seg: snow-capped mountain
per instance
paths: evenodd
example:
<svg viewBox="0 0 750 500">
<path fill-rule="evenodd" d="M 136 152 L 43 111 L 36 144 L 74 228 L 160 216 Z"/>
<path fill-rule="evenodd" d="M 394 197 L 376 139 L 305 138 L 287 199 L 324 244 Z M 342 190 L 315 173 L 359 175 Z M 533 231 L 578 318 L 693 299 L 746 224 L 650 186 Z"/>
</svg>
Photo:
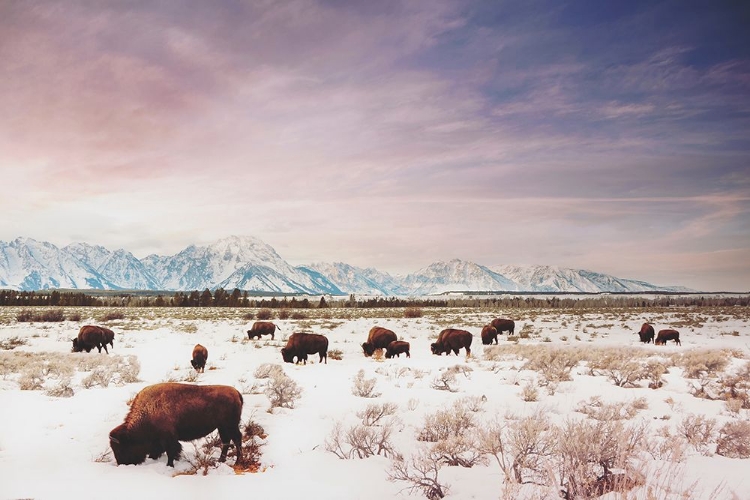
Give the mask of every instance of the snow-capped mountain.
<svg viewBox="0 0 750 500">
<path fill-rule="evenodd" d="M 516 283 L 523 290 L 541 292 L 576 292 L 595 293 L 604 291 L 609 292 L 641 292 L 664 291 L 691 291 L 683 287 L 661 287 L 646 282 L 619 278 L 609 275 L 586 270 L 563 268 L 555 266 L 537 265 L 522 266 L 512 265 L 493 266 L 492 270 L 506 277 Z"/>
<path fill-rule="evenodd" d="M 55 288 L 69 288 L 94 289 L 117 288 L 115 284 L 110 282 L 89 265 L 81 261 L 72 254 L 49 243 L 41 242 L 27 238 L 18 238 L 9 243 L 0 242 L 0 286 L 10 288 L 25 290 L 35 290 Z"/>
<path fill-rule="evenodd" d="M 80 261 L 90 266 L 99 274 L 114 284 L 114 288 L 129 289 L 159 289 L 159 285 L 141 261 L 129 252 L 119 249 L 113 252 L 101 246 L 96 246 L 83 243 L 73 243 L 61 249 L 71 254 Z"/>
<path fill-rule="evenodd" d="M 371 295 L 412 296 L 465 291 L 478 292 L 482 291 L 593 292 L 692 291 L 683 287 L 662 287 L 639 281 L 622 279 L 595 272 L 546 266 L 497 266 L 493 268 L 457 259 L 434 263 L 419 271 L 405 276 L 393 276 L 371 268 L 363 269 L 339 262 L 331 264 L 323 263 L 294 267 L 281 258 L 272 247 L 257 238 L 232 236 L 205 246 L 190 246 L 172 256 L 151 255 L 140 260 L 124 249 L 112 251 L 100 246 L 76 242 L 61 249 L 50 243 L 21 237 L 9 243 L 0 242 L 0 287 L 21 290 L 38 290 L 60 288 L 83 289 L 128 289 L 182 291 L 223 288 L 265 292 L 344 295 L 348 294 Z"/>
<path fill-rule="evenodd" d="M 518 285 L 501 274 L 493 271 L 484 266 L 456 259 L 450 261 L 434 263 L 416 273 L 410 274 L 404 279 L 403 286 L 414 295 L 425 295 L 441 293 L 452 291 L 518 291 L 523 290 Z"/>
<path fill-rule="evenodd" d="M 381 272 L 371 268 L 363 269 L 339 262 L 331 264 L 327 263 L 315 263 L 301 268 L 315 272 L 325 277 L 340 290 L 361 295 L 404 295 L 406 291 L 399 280 L 386 273 Z"/>
</svg>

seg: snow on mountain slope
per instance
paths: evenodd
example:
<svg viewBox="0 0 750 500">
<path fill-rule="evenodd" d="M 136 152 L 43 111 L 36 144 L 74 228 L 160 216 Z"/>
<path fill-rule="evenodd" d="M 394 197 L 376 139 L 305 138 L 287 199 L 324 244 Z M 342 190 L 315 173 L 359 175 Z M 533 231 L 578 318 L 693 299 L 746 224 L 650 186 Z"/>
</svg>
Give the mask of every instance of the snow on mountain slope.
<svg viewBox="0 0 750 500">
<path fill-rule="evenodd" d="M 415 273 L 408 275 L 404 280 L 403 285 L 412 295 L 421 295 L 441 293 L 451 291 L 519 291 L 519 286 L 499 273 L 493 271 L 486 267 L 470 262 L 463 261 L 458 259 L 454 259 L 448 262 L 437 262 Z"/>
<path fill-rule="evenodd" d="M 362 295 L 403 295 L 403 288 L 399 282 L 387 273 L 383 273 L 371 268 L 365 269 L 358 268 L 345 263 L 337 262 L 331 264 L 319 262 L 307 266 L 303 269 L 312 270 L 325 277 L 336 286 L 339 290 Z"/>
</svg>

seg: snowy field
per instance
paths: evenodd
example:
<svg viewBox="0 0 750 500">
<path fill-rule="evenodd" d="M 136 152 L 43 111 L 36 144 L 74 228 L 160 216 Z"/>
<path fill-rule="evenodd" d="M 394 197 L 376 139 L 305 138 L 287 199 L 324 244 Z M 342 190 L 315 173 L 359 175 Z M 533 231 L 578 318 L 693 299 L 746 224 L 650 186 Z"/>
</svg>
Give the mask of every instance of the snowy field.
<svg viewBox="0 0 750 500">
<path fill-rule="evenodd" d="M 607 459 L 618 477 L 627 476 L 633 488 L 607 493 L 603 498 L 664 499 L 750 499 L 750 459 L 750 445 L 748 384 L 750 345 L 750 312 L 747 307 L 591 310 L 554 310 L 424 309 L 422 318 L 404 318 L 404 309 L 305 309 L 306 319 L 272 319 L 280 328 L 275 339 L 247 340 L 248 309 L 119 309 L 125 318 L 102 321 L 106 308 L 65 308 L 65 314 L 80 313 L 80 321 L 17 323 L 19 309 L 6 307 L 0 311 L 0 498 L 113 498 L 307 498 L 352 499 L 423 498 L 430 493 L 415 483 L 419 478 L 438 485 L 446 498 L 469 499 L 515 498 L 560 498 L 559 491 L 603 471 L 597 462 Z M 108 448 L 108 433 L 125 419 L 131 398 L 145 386 L 169 380 L 235 386 L 244 396 L 243 425 L 251 421 L 265 429 L 258 472 L 235 473 L 232 455 L 225 464 L 194 471 L 200 448 L 183 442 L 183 457 L 173 469 L 166 466 L 166 456 L 135 466 L 117 466 Z M 327 335 L 332 355 L 324 365 L 312 354 L 307 365 L 284 364 L 278 351 L 295 330 Z M 411 344 L 411 358 L 364 358 L 361 345 L 374 325 L 387 327 Z M 83 324 L 103 324 L 116 332 L 111 353 L 71 353 L 71 340 Z M 429 345 L 445 327 L 463 328 L 474 334 L 471 356 L 432 356 Z M 261 379 L 269 364 L 276 364 L 301 392 L 289 407 L 272 408 L 266 388 L 283 377 Z M 681 331 L 682 346 L 641 344 L 635 333 L 644 321 Z M 480 328 L 495 317 L 515 319 L 515 342 L 502 335 L 498 347 L 481 345 Z M 209 350 L 205 373 L 195 374 L 189 363 L 193 346 L 199 342 Z M 379 443 L 380 455 L 358 458 L 372 441 Z M 364 412 L 369 408 L 386 414 L 374 423 Z M 589 459 L 572 452 L 573 444 L 588 447 Z M 525 454 L 519 443 L 524 439 L 533 449 Z"/>
</svg>

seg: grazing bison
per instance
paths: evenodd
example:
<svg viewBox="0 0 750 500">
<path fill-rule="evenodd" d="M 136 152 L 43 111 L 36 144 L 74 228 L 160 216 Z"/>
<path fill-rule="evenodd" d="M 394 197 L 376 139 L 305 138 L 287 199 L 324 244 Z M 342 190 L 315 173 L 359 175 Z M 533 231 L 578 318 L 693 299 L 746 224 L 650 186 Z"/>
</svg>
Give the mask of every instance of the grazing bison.
<svg viewBox="0 0 750 500">
<path fill-rule="evenodd" d="M 253 324 L 251 329 L 247 331 L 249 340 L 255 337 L 259 339 L 264 335 L 270 335 L 273 341 L 276 328 L 280 328 L 272 322 L 264 321 L 258 321 Z"/>
<path fill-rule="evenodd" d="M 515 323 L 513 320 L 502 318 L 498 318 L 491 321 L 490 325 L 496 328 L 497 334 L 501 334 L 505 331 L 507 331 L 509 335 L 514 335 Z"/>
<path fill-rule="evenodd" d="M 196 371 L 203 373 L 205 369 L 205 365 L 207 360 L 208 354 L 208 349 L 200 344 L 196 344 L 192 352 L 192 357 L 191 364 Z"/>
<path fill-rule="evenodd" d="M 168 466 L 173 467 L 175 459 L 179 458 L 182 448 L 180 441 L 192 441 L 205 436 L 217 429 L 223 445 L 219 461 L 225 462 L 230 441 L 235 444 L 238 464 L 242 461 L 242 437 L 239 428 L 243 404 L 242 395 L 234 388 L 222 385 L 202 386 L 178 383 L 159 383 L 145 388 L 137 394 L 123 423 L 110 432 L 109 439 L 117 464 L 139 464 L 145 461 L 146 456 L 157 460 L 166 450 Z"/>
<path fill-rule="evenodd" d="M 322 335 L 298 332 L 294 332 L 289 338 L 285 347 L 281 349 L 281 352 L 284 362 L 290 363 L 294 362 L 294 357 L 297 356 L 297 363 L 303 361 L 305 365 L 309 354 L 313 354 L 318 353 L 320 357 L 320 362 L 327 362 L 328 338 Z"/>
<path fill-rule="evenodd" d="M 679 332 L 673 329 L 664 329 L 659 331 L 654 342 L 655 345 L 666 345 L 666 341 L 673 340 L 677 346 L 681 344 L 679 336 Z"/>
<path fill-rule="evenodd" d="M 383 327 L 375 326 L 369 332 L 367 342 L 362 344 L 363 351 L 365 356 L 368 357 L 372 356 L 375 350 L 387 348 L 390 343 L 397 340 L 396 334 L 392 331 Z"/>
<path fill-rule="evenodd" d="M 493 343 L 498 344 L 498 332 L 496 328 L 491 325 L 485 325 L 481 332 L 481 339 L 483 345 L 489 345 Z"/>
<path fill-rule="evenodd" d="M 440 355 L 444 353 L 448 354 L 452 351 L 458 356 L 460 348 L 465 348 L 467 357 L 470 356 L 471 352 L 472 334 L 466 330 L 462 330 L 449 328 L 441 331 L 436 342 L 431 344 L 431 350 L 433 354 Z"/>
<path fill-rule="evenodd" d="M 405 353 L 407 357 L 410 357 L 410 346 L 409 342 L 403 341 L 391 341 L 386 348 L 386 352 L 385 357 L 389 359 L 395 356 L 400 357 L 400 353 Z"/>
<path fill-rule="evenodd" d="M 99 353 L 101 354 L 102 346 L 108 355 L 108 350 L 106 346 L 105 338 L 105 334 L 100 327 L 92 325 L 84 325 L 79 332 L 77 338 L 71 340 L 73 344 L 72 352 L 81 352 L 85 350 L 88 354 L 95 346 L 97 348 Z"/>
<path fill-rule="evenodd" d="M 653 326 L 648 323 L 643 323 L 639 332 L 636 333 L 639 335 L 641 343 L 649 343 L 653 341 L 655 336 L 655 332 Z"/>
<path fill-rule="evenodd" d="M 105 344 L 109 343 L 112 348 L 113 346 L 113 342 L 115 334 L 114 333 L 111 329 L 104 327 L 98 327 L 102 330 L 103 336 L 103 344 Z"/>
</svg>

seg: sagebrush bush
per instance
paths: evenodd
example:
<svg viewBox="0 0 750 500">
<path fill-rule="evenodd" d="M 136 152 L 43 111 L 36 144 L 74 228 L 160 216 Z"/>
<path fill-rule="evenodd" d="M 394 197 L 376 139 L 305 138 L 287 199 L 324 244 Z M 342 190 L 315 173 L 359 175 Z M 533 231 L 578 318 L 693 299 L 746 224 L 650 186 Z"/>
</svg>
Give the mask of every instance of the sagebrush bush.
<svg viewBox="0 0 750 500">
<path fill-rule="evenodd" d="M 691 350 L 677 355 L 673 358 L 675 364 L 683 369 L 685 378 L 698 379 L 702 374 L 711 377 L 715 377 L 725 370 L 728 365 L 730 354 L 722 350 Z"/>
<path fill-rule="evenodd" d="M 451 408 L 440 410 L 433 414 L 426 414 L 422 428 L 418 430 L 417 441 L 436 442 L 447 439 L 452 436 L 458 436 L 471 429 L 475 426 L 475 422 L 473 412 L 460 400 L 453 403 Z"/>
<path fill-rule="evenodd" d="M 365 378 L 365 373 L 363 369 L 360 369 L 353 379 L 352 394 L 359 397 L 368 398 L 374 398 L 380 396 L 380 392 L 376 392 L 375 387 L 377 382 L 377 378 Z"/>
<path fill-rule="evenodd" d="M 423 312 L 421 308 L 415 307 L 409 307 L 404 310 L 404 318 L 420 318 L 423 316 Z"/>
<path fill-rule="evenodd" d="M 261 309 L 257 312 L 256 316 L 258 320 L 269 320 L 273 318 L 273 311 L 270 309 L 263 308 L 265 309 Z"/>
<path fill-rule="evenodd" d="M 717 437 L 717 433 L 716 429 L 717 425 L 716 419 L 706 417 L 702 415 L 689 414 L 685 416 L 677 427 L 677 432 L 686 439 L 687 443 L 692 446 L 695 450 L 706 456 L 710 456 L 710 447 Z"/>
<path fill-rule="evenodd" d="M 344 352 L 339 349 L 328 350 L 327 357 L 330 359 L 339 361 L 343 359 L 343 353 Z"/>
<path fill-rule="evenodd" d="M 444 498 L 449 490 L 449 485 L 441 483 L 439 479 L 439 472 L 442 466 L 439 458 L 435 456 L 425 449 L 421 449 L 408 459 L 398 455 L 391 464 L 391 468 L 388 472 L 388 479 L 391 481 L 403 481 L 410 485 L 406 488 L 411 492 L 419 491 L 429 500 L 438 500 Z"/>
<path fill-rule="evenodd" d="M 284 374 L 271 376 L 268 384 L 264 392 L 271 402 L 271 408 L 280 407 L 294 409 L 295 403 L 301 398 L 302 390 L 294 380 Z"/>
<path fill-rule="evenodd" d="M 254 377 L 257 379 L 266 379 L 278 376 L 283 376 L 284 374 L 283 368 L 280 364 L 264 363 L 257 367 L 254 373 Z"/>
<path fill-rule="evenodd" d="M 12 350 L 18 347 L 28 344 L 28 341 L 17 336 L 15 336 L 10 338 L 1 340 L 0 343 L 0 350 Z"/>
<path fill-rule="evenodd" d="M 719 431 L 719 435 L 717 441 L 716 454 L 731 458 L 736 458 L 745 459 L 750 458 L 750 421 L 739 420 L 735 420 L 726 423 Z"/>
<path fill-rule="evenodd" d="M 399 406 L 394 403 L 372 403 L 362 410 L 357 412 L 357 416 L 361 419 L 364 426 L 373 426 L 377 425 L 386 417 L 393 416 L 396 412 Z"/>
</svg>

